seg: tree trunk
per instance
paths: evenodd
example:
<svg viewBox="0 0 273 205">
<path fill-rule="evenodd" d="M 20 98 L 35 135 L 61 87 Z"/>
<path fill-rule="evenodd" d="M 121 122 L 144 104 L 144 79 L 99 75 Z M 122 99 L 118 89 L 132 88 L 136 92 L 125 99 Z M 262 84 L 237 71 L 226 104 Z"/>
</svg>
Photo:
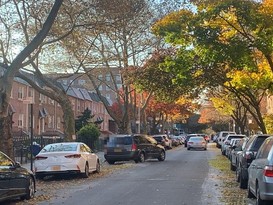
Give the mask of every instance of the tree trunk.
<svg viewBox="0 0 273 205">
<path fill-rule="evenodd" d="M 75 139 L 73 139 L 73 137 L 75 134 L 75 121 L 74 114 L 72 108 L 71 103 L 68 98 L 62 98 L 61 106 L 63 110 L 64 116 L 63 114 L 64 122 L 64 127 L 65 137 L 65 141 L 75 141 Z"/>
<path fill-rule="evenodd" d="M 6 154 L 13 159 L 14 159 L 13 144 L 13 140 L 11 132 L 12 119 L 12 115 L 8 115 L 8 116 L 0 118 L 0 131 L 1 135 L 0 144 L 0 150 Z"/>
</svg>

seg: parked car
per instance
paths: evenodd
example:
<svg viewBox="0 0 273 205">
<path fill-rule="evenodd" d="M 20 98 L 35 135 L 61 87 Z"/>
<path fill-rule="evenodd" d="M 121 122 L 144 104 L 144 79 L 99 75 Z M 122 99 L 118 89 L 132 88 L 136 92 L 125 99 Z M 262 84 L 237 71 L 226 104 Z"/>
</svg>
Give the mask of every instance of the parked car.
<svg viewBox="0 0 273 205">
<path fill-rule="evenodd" d="M 134 134 L 132 135 L 110 135 L 108 140 L 105 146 L 104 155 L 105 160 L 110 164 L 113 164 L 118 161 L 125 161 L 134 160 L 136 164 L 139 162 L 143 162 L 147 159 L 157 159 L 160 161 L 164 161 L 166 156 L 165 149 L 162 145 L 157 142 L 153 137 L 147 135 L 141 134 Z"/>
<path fill-rule="evenodd" d="M 178 136 L 174 135 L 170 135 L 171 141 L 172 139 L 172 143 L 174 146 L 178 146 L 182 144 L 182 139 Z"/>
<path fill-rule="evenodd" d="M 217 140 L 219 136 L 219 132 L 217 133 L 213 136 L 213 142 L 217 143 Z"/>
<path fill-rule="evenodd" d="M 266 203 L 264 202 L 269 202 L 273 203 L 273 137 L 268 137 L 264 142 L 259 149 L 255 159 L 253 160 L 248 169 L 249 176 L 248 179 L 248 198 L 251 198 L 256 197 L 256 204 L 258 205 L 262 205 Z M 251 154 L 255 155 L 255 152 Z"/>
<path fill-rule="evenodd" d="M 20 164 L 15 162 L 4 153 L 0 151 L 0 202 L 7 200 L 14 199 L 18 198 L 19 196 L 23 201 L 24 199 L 28 200 L 34 197 L 36 189 L 36 180 L 34 175 L 31 171 L 27 169 L 22 167 Z"/>
<path fill-rule="evenodd" d="M 85 144 L 81 142 L 64 142 L 62 143 L 55 143 L 46 145 L 40 152 L 36 155 L 34 163 L 35 173 L 37 178 L 42 178 L 47 175 L 68 174 L 81 174 L 84 178 L 88 178 L 91 172 L 100 172 L 100 164 L 99 157 Z"/>
<path fill-rule="evenodd" d="M 238 155 L 238 163 L 236 169 L 236 176 L 239 183 L 240 188 L 245 189 L 247 188 L 248 178 L 248 168 L 250 164 L 253 160 L 255 156 L 255 155 L 262 144 L 265 140 L 265 139 L 269 137 L 269 135 L 262 134 L 259 134 L 251 136 L 245 147 L 240 155 Z"/>
<path fill-rule="evenodd" d="M 236 170 L 239 158 L 239 156 L 242 152 L 242 151 L 246 145 L 249 139 L 248 137 L 245 137 L 235 144 L 232 148 L 230 160 L 231 161 L 230 165 L 230 169 L 233 171 L 235 171 Z"/>
<path fill-rule="evenodd" d="M 235 138 L 231 139 L 231 140 L 229 144 L 226 149 L 226 155 L 229 160 L 231 160 L 231 151 L 232 151 L 234 146 L 242 140 L 242 138 Z"/>
<path fill-rule="evenodd" d="M 217 148 L 221 148 L 223 141 L 226 135 L 231 134 L 237 134 L 235 132 L 227 131 L 221 131 L 221 133 L 220 131 L 216 140 L 216 146 Z"/>
<path fill-rule="evenodd" d="M 187 150 L 194 149 L 200 149 L 207 150 L 207 142 L 204 137 L 200 136 L 196 136 L 198 137 L 190 137 L 187 144 Z"/>
<path fill-rule="evenodd" d="M 172 139 L 169 138 L 168 135 L 164 134 L 160 134 L 156 135 L 152 135 L 153 138 L 159 143 L 163 146 L 166 148 L 164 149 L 172 149 Z"/>
<path fill-rule="evenodd" d="M 221 146 L 221 149 L 222 155 L 228 156 L 226 155 L 226 151 L 230 144 L 231 139 L 237 138 L 238 140 L 238 138 L 241 139 L 245 137 L 246 137 L 246 135 L 234 134 L 227 134 L 223 140 L 223 142 Z"/>
<path fill-rule="evenodd" d="M 182 143 L 183 144 L 185 144 L 186 134 L 182 134 L 178 135 L 180 136 Z"/>
</svg>

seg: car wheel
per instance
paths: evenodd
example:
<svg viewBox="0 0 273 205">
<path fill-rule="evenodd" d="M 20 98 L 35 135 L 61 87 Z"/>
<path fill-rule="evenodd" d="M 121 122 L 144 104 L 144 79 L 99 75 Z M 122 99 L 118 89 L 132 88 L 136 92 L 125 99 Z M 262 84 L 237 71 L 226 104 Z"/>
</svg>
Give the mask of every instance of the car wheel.
<svg viewBox="0 0 273 205">
<path fill-rule="evenodd" d="M 240 174 L 239 187 L 242 189 L 246 189 L 247 187 L 247 185 L 248 181 L 244 179 L 243 180 L 242 174 L 243 173 Z"/>
<path fill-rule="evenodd" d="M 89 166 L 86 162 L 85 166 L 85 170 L 83 174 L 84 179 L 85 178 L 88 178 L 89 176 Z"/>
<path fill-rule="evenodd" d="M 166 154 L 165 153 L 164 151 L 161 151 L 160 155 L 158 159 L 160 161 L 164 161 L 165 159 Z"/>
<path fill-rule="evenodd" d="M 141 163 L 143 163 L 145 160 L 145 156 L 143 152 L 142 151 L 139 155 L 139 157 L 138 161 Z"/>
<path fill-rule="evenodd" d="M 236 172 L 235 176 L 236 178 L 236 182 L 239 182 L 240 177 L 240 173 L 238 165 L 236 168 Z"/>
<path fill-rule="evenodd" d="M 190 147 L 187 147 L 187 150 L 190 150 Z"/>
<path fill-rule="evenodd" d="M 230 165 L 230 169 L 231 171 L 235 171 L 236 169 L 236 168 L 231 162 Z"/>
<path fill-rule="evenodd" d="M 38 174 L 36 172 L 35 177 L 36 179 L 41 180 L 44 178 L 44 175 Z"/>
<path fill-rule="evenodd" d="M 115 161 L 109 160 L 107 160 L 108 163 L 112 165 L 115 164 Z"/>
<path fill-rule="evenodd" d="M 260 198 L 260 190 L 258 184 L 256 186 L 256 205 L 265 205 L 265 201 Z"/>
<path fill-rule="evenodd" d="M 96 167 L 96 172 L 95 170 L 96 173 L 100 173 L 100 169 L 101 169 L 99 160 L 97 160 Z"/>
<path fill-rule="evenodd" d="M 35 183 L 33 178 L 31 176 L 29 179 L 28 187 L 26 189 L 26 195 L 20 198 L 23 200 L 25 199 L 28 200 L 34 198 L 35 192 Z"/>
<path fill-rule="evenodd" d="M 251 192 L 250 187 L 248 184 L 247 197 L 250 198 L 255 198 L 255 195 Z"/>
</svg>

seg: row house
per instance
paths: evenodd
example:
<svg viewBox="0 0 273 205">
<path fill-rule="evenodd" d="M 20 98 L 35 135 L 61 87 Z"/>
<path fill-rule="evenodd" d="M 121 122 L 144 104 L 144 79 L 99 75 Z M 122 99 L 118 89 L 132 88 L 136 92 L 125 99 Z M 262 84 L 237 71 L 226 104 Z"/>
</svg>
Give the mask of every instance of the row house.
<svg viewBox="0 0 273 205">
<path fill-rule="evenodd" d="M 14 137 L 30 136 L 31 128 L 31 107 L 33 110 L 32 114 L 33 116 L 33 134 L 35 137 L 52 138 L 61 138 L 64 136 L 63 113 L 61 106 L 57 102 L 33 89 L 27 82 L 19 78 L 15 78 L 14 81 L 11 94 L 10 106 L 10 110 L 13 114 L 12 122 L 12 130 Z M 86 108 L 90 109 L 94 118 L 91 120 L 98 121 L 102 121 L 100 128 L 102 132 L 109 132 L 109 122 L 111 118 L 107 112 L 103 104 L 99 99 L 96 93 L 91 92 L 85 89 L 81 88 L 68 87 L 63 85 L 71 102 L 75 118 L 77 118 Z"/>
<path fill-rule="evenodd" d="M 118 67 L 113 67 L 109 68 L 105 67 L 101 67 L 97 68 L 93 68 L 89 70 L 92 71 L 92 76 L 95 76 L 95 82 L 102 95 L 106 98 L 110 105 L 111 105 L 116 102 L 117 94 L 115 90 L 116 86 L 118 90 L 122 89 L 122 82 L 121 71 L 122 69 Z M 91 82 L 88 76 L 84 73 L 79 73 L 71 75 L 72 74 L 58 73 L 50 73 L 46 76 L 54 78 L 58 78 L 58 82 L 59 82 L 67 86 L 71 85 L 74 87 L 79 87 L 84 88 L 88 90 L 95 90 L 94 86 Z"/>
</svg>

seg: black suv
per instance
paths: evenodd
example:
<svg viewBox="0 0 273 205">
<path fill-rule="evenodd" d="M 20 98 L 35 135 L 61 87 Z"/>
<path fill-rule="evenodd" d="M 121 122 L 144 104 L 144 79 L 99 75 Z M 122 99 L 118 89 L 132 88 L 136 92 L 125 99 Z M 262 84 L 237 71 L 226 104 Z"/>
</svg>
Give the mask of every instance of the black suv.
<svg viewBox="0 0 273 205">
<path fill-rule="evenodd" d="M 240 188 L 245 189 L 247 188 L 248 182 L 248 168 L 251 163 L 255 157 L 256 154 L 258 150 L 266 138 L 270 137 L 270 135 L 260 134 L 255 135 L 251 136 L 244 148 L 238 156 L 236 172 L 236 178 L 240 185 Z"/>
<path fill-rule="evenodd" d="M 164 147 L 158 143 L 155 139 L 150 136 L 141 134 L 135 134 L 131 135 L 110 135 L 105 145 L 104 157 L 109 164 L 113 164 L 118 161 L 126 161 L 133 160 L 137 163 L 139 162 L 143 162 L 147 159 L 157 159 L 160 161 L 164 161 L 166 155 Z"/>
</svg>

